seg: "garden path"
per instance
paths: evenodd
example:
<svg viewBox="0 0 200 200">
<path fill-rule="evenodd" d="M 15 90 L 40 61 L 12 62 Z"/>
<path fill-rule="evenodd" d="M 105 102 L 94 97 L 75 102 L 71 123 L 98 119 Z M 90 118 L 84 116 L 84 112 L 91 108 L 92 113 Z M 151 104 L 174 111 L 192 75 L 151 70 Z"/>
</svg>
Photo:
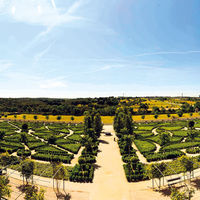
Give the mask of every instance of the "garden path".
<svg viewBox="0 0 200 200">
<path fill-rule="evenodd" d="M 104 130 L 107 132 L 112 132 L 113 136 L 100 135 L 101 142 L 99 148 L 100 152 L 98 154 L 94 180 L 93 183 L 74 183 L 66 181 L 65 186 L 66 187 L 65 192 L 67 193 L 69 192 L 72 196 L 71 200 L 135 200 L 147 200 L 151 199 L 156 200 L 167 200 L 170 198 L 164 196 L 160 193 L 151 190 L 151 181 L 146 181 L 131 183 L 127 182 L 123 168 L 123 162 L 122 162 L 117 142 L 114 141 L 114 136 L 116 139 L 112 126 L 104 126 Z M 46 199 L 51 200 L 57 199 L 55 195 L 55 191 L 52 187 L 52 179 L 42 177 L 34 176 L 34 182 L 39 185 L 43 186 L 46 192 L 45 195 Z M 22 177 L 20 177 L 20 173 L 9 169 L 8 174 L 13 173 L 10 184 L 12 185 L 12 190 L 14 191 L 12 194 L 11 199 L 14 199 L 20 194 L 17 188 L 22 182 Z M 62 184 L 60 184 L 60 192 L 64 193 L 62 189 Z M 20 196 L 17 200 L 22 200 L 24 196 Z"/>
<path fill-rule="evenodd" d="M 154 144 L 156 145 L 156 149 L 155 153 L 158 153 L 161 147 L 159 144 L 155 143 Z"/>
<path fill-rule="evenodd" d="M 158 135 L 158 134 L 157 130 L 156 132 L 157 128 L 154 128 L 152 131 L 152 132 L 154 135 Z"/>
<path fill-rule="evenodd" d="M 140 152 L 134 142 L 133 141 L 132 146 L 136 151 L 136 153 L 140 161 L 141 162 L 145 164 L 147 164 L 148 163 L 146 159 Z"/>
<path fill-rule="evenodd" d="M 120 154 L 118 145 L 116 141 L 114 141 L 114 138 L 116 138 L 114 131 L 112 126 L 104 126 L 104 131 L 107 132 L 111 132 L 112 134 L 111 136 L 107 136 L 103 134 L 101 135 L 100 140 L 99 150 L 100 152 L 98 153 L 96 167 L 92 190 L 93 191 L 90 196 L 90 200 L 112 200 L 110 199 L 117 200 L 124 200 L 129 199 L 129 191 L 128 182 L 127 182 L 123 168 L 123 163 Z"/>
</svg>

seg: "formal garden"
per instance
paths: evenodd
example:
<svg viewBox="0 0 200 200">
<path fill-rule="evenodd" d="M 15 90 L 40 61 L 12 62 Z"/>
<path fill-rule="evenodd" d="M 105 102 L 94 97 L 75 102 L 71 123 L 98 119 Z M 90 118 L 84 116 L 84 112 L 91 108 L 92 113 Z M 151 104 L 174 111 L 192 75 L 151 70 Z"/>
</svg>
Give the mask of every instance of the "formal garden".
<svg viewBox="0 0 200 200">
<path fill-rule="evenodd" d="M 65 172 L 63 176 L 58 179 L 69 180 L 73 182 L 92 182 L 94 175 L 94 165 L 98 151 L 98 147 L 99 143 L 98 138 L 102 129 L 102 125 L 100 115 L 98 114 L 92 116 L 90 113 L 86 113 L 85 118 L 85 123 L 83 124 L 52 123 L 30 122 L 24 122 L 14 121 L 10 122 L 4 121 L 0 123 L 0 165 L 3 170 L 6 167 L 22 172 L 23 162 L 31 160 L 34 164 L 33 174 L 50 178 L 54 177 L 55 171 L 55 165 L 61 165 Z M 71 161 L 76 158 L 76 163 Z"/>
<path fill-rule="evenodd" d="M 130 182 L 140 181 L 155 178 L 159 178 L 175 174 L 183 173 L 183 176 L 189 173 L 190 177 L 194 169 L 200 168 L 200 120 L 174 120 L 166 122 L 133 123 L 130 113 L 126 109 L 117 111 L 114 122 L 114 128 L 117 134 L 120 151 L 122 157 L 123 165 L 127 180 Z"/>
</svg>

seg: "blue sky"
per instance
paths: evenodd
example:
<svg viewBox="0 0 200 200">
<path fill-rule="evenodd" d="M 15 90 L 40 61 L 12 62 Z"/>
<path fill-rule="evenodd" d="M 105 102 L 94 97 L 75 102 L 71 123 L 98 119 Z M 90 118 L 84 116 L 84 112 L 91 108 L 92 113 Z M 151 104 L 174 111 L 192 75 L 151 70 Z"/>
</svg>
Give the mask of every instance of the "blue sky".
<svg viewBox="0 0 200 200">
<path fill-rule="evenodd" d="M 200 66 L 200 0 L 89 0 L 0 0 L 0 97 L 62 97 L 66 98 L 75 97 L 120 96 L 124 93 L 127 96 L 168 95 L 176 96 L 181 94 L 195 96 L 200 94 L 199 70 Z"/>
</svg>

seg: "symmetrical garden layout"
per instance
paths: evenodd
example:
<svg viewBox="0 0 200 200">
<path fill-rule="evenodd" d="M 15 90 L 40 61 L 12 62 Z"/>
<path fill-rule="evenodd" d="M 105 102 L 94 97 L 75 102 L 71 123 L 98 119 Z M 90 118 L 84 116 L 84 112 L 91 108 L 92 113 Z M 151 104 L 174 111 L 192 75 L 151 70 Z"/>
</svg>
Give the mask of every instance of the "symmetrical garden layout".
<svg viewBox="0 0 200 200">
<path fill-rule="evenodd" d="M 96 158 L 98 147 L 98 143 L 92 145 L 92 152 L 89 154 L 86 149 L 87 143 L 82 141 L 83 133 L 83 125 L 67 124 L 61 124 L 55 123 L 51 124 L 37 123 L 32 122 L 25 123 L 28 125 L 28 129 L 23 132 L 22 128 L 23 122 L 0 122 L 0 152 L 5 153 L 1 155 L 0 165 L 6 166 L 7 165 L 13 169 L 19 169 L 20 163 L 25 157 L 30 158 L 36 160 L 35 165 L 34 174 L 40 175 L 43 170 L 48 168 L 48 170 L 42 175 L 48 177 L 53 177 L 53 170 L 50 163 L 55 162 L 60 163 L 60 162 L 64 163 L 64 167 L 67 171 L 65 179 L 69 179 L 69 175 L 71 181 L 87 182 L 91 182 L 93 178 L 94 172 L 94 168 L 92 164 L 96 162 Z M 4 152 L 8 152 L 11 156 L 9 156 Z"/>
<path fill-rule="evenodd" d="M 4 165 L 14 164 L 10 166 L 13 169 L 18 169 L 21 158 L 28 157 L 36 160 L 35 165 L 34 173 L 40 175 L 43 170 L 51 165 L 50 162 L 62 162 L 68 173 L 65 178 L 76 182 L 92 182 L 94 175 L 94 164 L 98 155 L 98 146 L 101 141 L 97 141 L 92 147 L 91 151 L 87 153 L 87 147 L 90 146 L 89 141 L 83 141 L 84 131 L 84 126 L 81 124 L 65 124 L 51 123 L 27 122 L 28 128 L 27 132 L 22 131 L 23 122 L 7 122 L 5 121 L 0 123 L 0 152 L 8 152 L 11 156 L 5 161 L 5 154 L 2 154 L 1 158 L 0 165 Z M 159 163 L 163 161 L 167 164 L 163 172 L 166 176 L 171 174 L 184 172 L 184 167 L 177 158 L 183 155 L 186 155 L 193 158 L 194 168 L 198 168 L 200 159 L 200 121 L 196 121 L 194 127 L 188 127 L 188 121 L 173 121 L 171 122 L 153 122 L 145 124 L 134 124 L 134 134 L 128 136 L 117 133 L 115 140 L 118 144 L 126 177 L 129 182 L 139 181 L 149 179 L 148 170 L 148 166 L 152 163 Z M 53 173 L 52 167 L 49 170 L 43 174 L 43 176 L 52 177 Z M 5 131 L 5 135 L 1 134 Z"/>
<path fill-rule="evenodd" d="M 149 168 L 150 164 L 160 163 L 164 163 L 162 168 L 162 172 L 158 168 L 158 173 L 162 173 L 160 176 L 165 176 L 173 174 L 176 174 L 187 171 L 179 158 L 184 155 L 188 157 L 192 163 L 192 169 L 199 168 L 200 160 L 200 125 L 199 121 L 193 122 L 190 121 L 173 121 L 171 122 L 156 122 L 145 124 L 136 124 L 133 136 L 122 136 L 121 134 L 117 134 L 119 138 L 119 143 L 120 150 L 124 164 L 125 173 L 128 181 L 131 182 L 149 179 L 149 178 L 153 176 L 149 176 Z M 190 122 L 192 123 L 190 128 Z"/>
</svg>

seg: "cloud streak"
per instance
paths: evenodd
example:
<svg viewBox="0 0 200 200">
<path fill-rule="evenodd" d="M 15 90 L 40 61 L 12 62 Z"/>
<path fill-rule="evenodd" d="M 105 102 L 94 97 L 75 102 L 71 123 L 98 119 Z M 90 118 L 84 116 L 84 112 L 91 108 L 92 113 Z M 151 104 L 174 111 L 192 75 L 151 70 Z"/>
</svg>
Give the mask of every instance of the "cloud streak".
<svg viewBox="0 0 200 200">
<path fill-rule="evenodd" d="M 200 53 L 200 50 L 197 50 L 193 51 L 195 50 L 191 50 L 189 51 L 166 51 L 154 52 L 139 54 L 133 56 L 138 57 L 146 56 L 157 55 L 168 55 L 172 54 L 183 55 L 191 54 Z"/>
</svg>

